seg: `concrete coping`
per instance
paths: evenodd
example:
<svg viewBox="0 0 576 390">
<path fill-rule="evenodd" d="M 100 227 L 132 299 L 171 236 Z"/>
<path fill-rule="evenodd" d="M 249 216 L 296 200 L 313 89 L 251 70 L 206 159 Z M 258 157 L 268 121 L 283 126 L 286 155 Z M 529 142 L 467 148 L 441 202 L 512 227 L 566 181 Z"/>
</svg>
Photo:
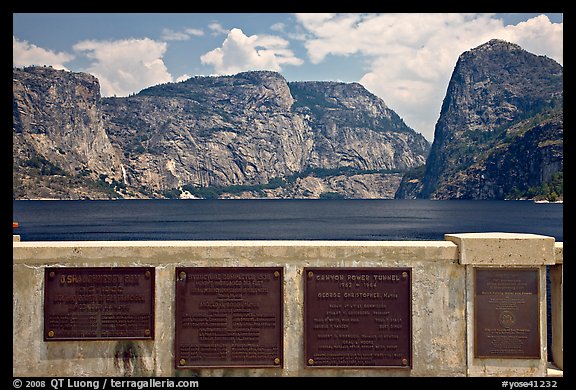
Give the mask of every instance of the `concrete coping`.
<svg viewBox="0 0 576 390">
<path fill-rule="evenodd" d="M 196 241 L 188 240 L 153 240 L 151 241 L 21 241 L 13 245 L 21 248 L 32 247 L 44 248 L 53 247 L 58 247 L 62 248 L 71 247 L 156 247 L 160 248 L 165 247 L 429 247 L 433 246 L 437 247 L 450 248 L 455 245 L 445 241 L 429 241 L 425 240 L 415 241 L 379 241 L 375 240 L 365 241 L 339 240 L 223 240 L 200 240 Z"/>
<path fill-rule="evenodd" d="M 465 233 L 445 234 L 445 241 L 345 241 L 259 240 L 169 241 L 70 241 L 48 242 L 21 241 L 19 236 L 13 236 L 13 263 L 27 262 L 36 263 L 56 263 L 63 260 L 94 259 L 113 257 L 117 260 L 124 258 L 131 262 L 135 255 L 143 261 L 152 259 L 156 262 L 181 255 L 193 254 L 200 258 L 236 257 L 239 249 L 246 255 L 250 253 L 282 260 L 301 258 L 332 258 L 352 256 L 356 253 L 363 257 L 371 257 L 383 259 L 412 259 L 416 258 L 427 261 L 446 261 L 463 264 L 494 265 L 550 265 L 563 263 L 563 243 L 554 241 L 553 237 L 531 234 L 490 232 L 492 233 Z"/>
<path fill-rule="evenodd" d="M 459 260 L 460 264 L 484 265 L 551 265 L 555 264 L 555 239 L 552 237 L 541 235 L 522 233 L 488 232 L 486 233 L 469 233 L 445 234 L 445 239 L 454 243 L 459 246 Z"/>
<path fill-rule="evenodd" d="M 281 240 L 259 241 L 186 241 L 105 241 L 13 242 L 13 263 L 41 264 L 84 261 L 85 262 L 143 263 L 166 263 L 196 260 L 228 260 L 251 259 L 254 263 L 273 262 L 315 261 L 324 259 L 334 261 L 347 260 L 356 261 L 361 259 L 375 261 L 393 260 L 400 261 L 414 261 L 458 263 L 458 248 L 454 243 L 447 241 L 285 241 Z"/>
</svg>

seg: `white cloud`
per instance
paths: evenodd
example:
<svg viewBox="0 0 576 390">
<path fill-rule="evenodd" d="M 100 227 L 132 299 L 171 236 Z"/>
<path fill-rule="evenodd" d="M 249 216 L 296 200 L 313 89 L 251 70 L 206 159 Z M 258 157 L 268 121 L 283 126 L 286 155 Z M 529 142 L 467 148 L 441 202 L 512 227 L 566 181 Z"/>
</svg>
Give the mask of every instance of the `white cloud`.
<svg viewBox="0 0 576 390">
<path fill-rule="evenodd" d="M 513 26 L 507 26 L 501 33 L 502 38 L 518 44 L 524 49 L 536 54 L 546 55 L 563 65 L 563 23 L 551 23 L 548 17 L 544 15 L 539 16 Z"/>
<path fill-rule="evenodd" d="M 73 60 L 74 59 L 74 55 L 68 53 L 62 52 L 57 53 L 37 46 L 26 41 L 22 41 L 13 36 L 13 67 L 21 67 L 35 65 L 49 65 L 56 69 L 68 70 L 64 64 Z"/>
<path fill-rule="evenodd" d="M 229 32 L 229 30 L 224 29 L 219 22 L 213 22 L 208 25 L 208 28 L 212 31 L 212 35 L 228 34 Z"/>
<path fill-rule="evenodd" d="M 203 36 L 204 34 L 203 30 L 191 28 L 187 28 L 182 31 L 176 31 L 166 28 L 162 29 L 162 39 L 169 41 L 182 41 L 189 40 L 193 36 Z"/>
<path fill-rule="evenodd" d="M 184 74 L 176 78 L 176 82 L 180 82 L 183 81 L 188 80 L 191 76 L 187 74 Z"/>
<path fill-rule="evenodd" d="M 176 31 L 166 28 L 165 27 L 162 31 L 162 38 L 163 40 L 174 41 L 180 41 L 189 40 L 191 36 L 184 32 Z"/>
<path fill-rule="evenodd" d="M 124 96 L 136 92 L 148 86 L 172 81 L 172 77 L 168 71 L 162 59 L 167 49 L 167 43 L 144 38 L 145 39 L 129 39 L 113 41 L 100 41 L 88 40 L 79 42 L 72 47 L 78 53 L 84 55 L 93 61 L 85 71 L 90 73 L 99 78 L 102 96 Z"/>
<path fill-rule="evenodd" d="M 500 38 L 517 44 L 534 54 L 547 55 L 562 64 L 563 50 L 563 24 L 553 24 L 546 16 L 542 15 L 516 25 L 504 26 L 503 22 L 490 14 L 410 14 L 296 14 L 296 20 L 306 31 L 305 45 L 311 63 L 319 64 L 329 56 L 347 56 L 355 54 L 362 55 L 367 62 L 369 71 L 359 80 L 367 89 L 379 96 L 412 127 L 431 140 L 447 85 L 459 55 L 494 38 Z"/>
<path fill-rule="evenodd" d="M 199 29 L 191 28 L 186 28 L 185 31 L 188 34 L 194 36 L 203 36 L 204 34 L 203 30 Z"/>
<path fill-rule="evenodd" d="M 270 29 L 277 32 L 284 32 L 286 26 L 285 23 L 279 22 L 270 26 Z"/>
<path fill-rule="evenodd" d="M 216 74 L 233 74 L 244 71 L 251 70 L 265 70 L 280 71 L 283 65 L 301 65 L 303 61 L 295 56 L 291 50 L 287 49 L 289 42 L 284 39 L 277 36 L 267 35 L 258 35 L 246 36 L 239 28 L 233 28 L 228 34 L 221 47 L 215 49 L 201 56 L 201 63 L 208 65 L 212 65 Z"/>
</svg>

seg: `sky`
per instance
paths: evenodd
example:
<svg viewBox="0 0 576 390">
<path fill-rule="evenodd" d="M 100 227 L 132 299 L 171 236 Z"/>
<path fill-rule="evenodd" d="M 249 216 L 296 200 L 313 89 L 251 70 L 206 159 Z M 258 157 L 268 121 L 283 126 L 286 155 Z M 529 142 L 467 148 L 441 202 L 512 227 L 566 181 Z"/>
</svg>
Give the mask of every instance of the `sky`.
<svg viewBox="0 0 576 390">
<path fill-rule="evenodd" d="M 380 98 L 412 128 L 431 142 L 434 136 L 434 129 L 454 66 L 461 54 L 495 38 L 518 44 L 529 52 L 551 58 L 563 65 L 563 13 L 511 13 L 394 13 L 304 13 L 300 14 L 282 13 L 13 13 L 13 66 L 48 65 L 58 69 L 90 73 L 99 78 L 102 96 L 127 96 L 153 85 L 184 80 L 193 76 L 228 75 L 251 70 L 270 70 L 280 72 L 287 81 L 326 81 L 357 82 Z"/>
</svg>

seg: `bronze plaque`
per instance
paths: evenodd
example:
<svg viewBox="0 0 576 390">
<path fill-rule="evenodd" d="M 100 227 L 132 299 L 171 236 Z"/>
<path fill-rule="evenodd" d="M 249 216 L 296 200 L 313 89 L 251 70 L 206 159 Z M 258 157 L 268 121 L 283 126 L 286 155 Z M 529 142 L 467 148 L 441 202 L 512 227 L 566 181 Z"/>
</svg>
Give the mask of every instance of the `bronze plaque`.
<svg viewBox="0 0 576 390">
<path fill-rule="evenodd" d="M 475 268 L 475 294 L 474 311 L 475 321 L 474 325 L 475 333 L 474 345 L 476 358 L 517 358 L 540 359 L 540 317 L 539 288 L 540 274 L 538 268 Z"/>
<path fill-rule="evenodd" d="M 412 368 L 411 303 L 411 268 L 304 268 L 305 290 L 305 359 L 307 367 L 375 367 Z"/>
<path fill-rule="evenodd" d="M 175 362 L 176 368 L 221 367 L 283 367 L 283 268 L 251 267 L 178 267 L 176 271 L 176 287 Z"/>
<path fill-rule="evenodd" d="M 142 339 L 154 339 L 154 293 L 155 269 L 151 267 L 50 267 L 45 269 L 44 324 L 44 341 L 81 340 Z"/>
</svg>

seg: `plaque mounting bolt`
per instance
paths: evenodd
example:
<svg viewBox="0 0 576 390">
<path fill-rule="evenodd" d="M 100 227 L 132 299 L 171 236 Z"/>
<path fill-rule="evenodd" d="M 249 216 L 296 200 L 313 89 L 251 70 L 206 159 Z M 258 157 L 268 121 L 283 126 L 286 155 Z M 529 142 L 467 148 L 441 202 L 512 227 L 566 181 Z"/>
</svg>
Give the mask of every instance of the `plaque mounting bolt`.
<svg viewBox="0 0 576 390">
<path fill-rule="evenodd" d="M 150 279 L 151 275 L 151 274 L 149 270 L 145 271 L 145 275 L 144 273 L 146 279 Z"/>
<path fill-rule="evenodd" d="M 279 359 L 278 357 L 274 359 L 274 363 L 275 365 L 279 365 L 280 363 L 280 357 Z"/>
<path fill-rule="evenodd" d="M 150 329 L 145 329 L 144 331 L 144 335 L 147 337 L 151 335 L 151 333 Z"/>
<path fill-rule="evenodd" d="M 186 272 L 182 271 L 179 273 L 179 277 L 181 281 L 186 279 Z"/>
<path fill-rule="evenodd" d="M 402 278 L 405 279 L 407 278 L 408 274 L 405 270 L 403 273 L 402 271 Z"/>
<path fill-rule="evenodd" d="M 50 337 L 50 338 L 54 337 L 55 334 L 54 331 L 50 330 L 49 332 L 48 330 L 48 337 Z"/>
<path fill-rule="evenodd" d="M 55 273 L 56 272 L 52 271 L 49 273 L 49 276 L 52 280 L 55 276 Z"/>
<path fill-rule="evenodd" d="M 179 360 L 179 364 L 182 366 L 186 364 L 186 360 L 182 358 Z"/>
<path fill-rule="evenodd" d="M 275 271 L 274 273 L 274 277 L 277 278 L 280 276 L 280 272 L 279 271 Z"/>
<path fill-rule="evenodd" d="M 314 360 L 313 359 L 309 359 L 308 361 L 308 365 L 312 366 L 313 364 L 314 366 Z"/>
<path fill-rule="evenodd" d="M 408 360 L 405 358 L 403 358 L 401 362 L 403 366 L 409 365 L 408 364 Z"/>
<path fill-rule="evenodd" d="M 308 278 L 312 278 L 314 274 L 312 273 L 314 272 L 310 271 L 308 273 Z"/>
</svg>

